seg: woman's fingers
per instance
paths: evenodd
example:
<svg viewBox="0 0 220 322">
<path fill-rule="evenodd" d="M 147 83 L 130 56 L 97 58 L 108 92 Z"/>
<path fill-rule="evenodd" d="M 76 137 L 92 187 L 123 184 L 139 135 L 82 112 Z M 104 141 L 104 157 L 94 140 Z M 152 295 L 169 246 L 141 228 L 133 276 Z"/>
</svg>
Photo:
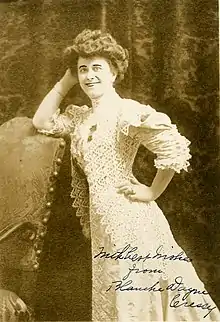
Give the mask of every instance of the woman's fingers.
<svg viewBox="0 0 220 322">
<path fill-rule="evenodd" d="M 141 183 L 135 178 L 130 178 L 130 180 L 124 182 L 117 186 L 116 187 L 116 188 L 120 188 L 126 186 L 131 186 L 131 184 L 133 184 L 137 185 Z"/>
<path fill-rule="evenodd" d="M 156 198 L 153 198 L 152 194 L 152 190 L 151 188 L 147 186 L 142 184 L 135 179 L 133 179 L 131 178 L 129 182 L 130 183 L 124 183 L 118 186 L 118 193 L 124 194 L 129 200 L 133 201 L 146 202 L 148 203 L 154 200 Z"/>
<path fill-rule="evenodd" d="M 128 195 L 130 196 L 134 196 L 136 194 L 135 187 L 136 186 L 139 184 L 140 184 L 137 180 L 136 178 L 132 178 L 128 181 L 124 182 L 121 184 L 115 187 L 118 189 L 118 193 L 124 193 L 127 197 Z"/>
<path fill-rule="evenodd" d="M 129 194 L 127 197 L 131 200 L 133 201 L 138 200 L 138 199 L 136 195 L 137 194 Z"/>
<path fill-rule="evenodd" d="M 127 186 L 127 188 L 130 184 L 130 182 L 128 181 L 126 181 L 122 183 L 121 184 L 116 186 L 116 188 L 120 188 L 119 189 Z"/>
<path fill-rule="evenodd" d="M 133 187 L 131 185 L 129 186 L 125 186 L 119 189 L 118 190 L 119 193 L 123 193 L 127 195 L 132 195 L 136 193 Z"/>
<path fill-rule="evenodd" d="M 131 178 L 130 181 L 131 183 L 137 185 L 141 183 L 135 178 Z"/>
<path fill-rule="evenodd" d="M 132 189 L 131 188 L 130 186 L 124 186 L 120 188 L 118 188 L 118 192 L 126 192 Z"/>
</svg>

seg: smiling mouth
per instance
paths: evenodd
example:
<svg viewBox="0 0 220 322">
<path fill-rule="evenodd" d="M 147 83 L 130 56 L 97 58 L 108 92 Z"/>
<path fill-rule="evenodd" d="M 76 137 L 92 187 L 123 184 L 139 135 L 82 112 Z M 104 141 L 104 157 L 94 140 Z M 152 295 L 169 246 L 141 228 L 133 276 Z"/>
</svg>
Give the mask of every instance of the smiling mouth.
<svg viewBox="0 0 220 322">
<path fill-rule="evenodd" d="M 86 83 L 86 86 L 91 87 L 92 87 L 97 84 L 99 84 L 99 82 L 94 82 L 96 83 Z"/>
</svg>

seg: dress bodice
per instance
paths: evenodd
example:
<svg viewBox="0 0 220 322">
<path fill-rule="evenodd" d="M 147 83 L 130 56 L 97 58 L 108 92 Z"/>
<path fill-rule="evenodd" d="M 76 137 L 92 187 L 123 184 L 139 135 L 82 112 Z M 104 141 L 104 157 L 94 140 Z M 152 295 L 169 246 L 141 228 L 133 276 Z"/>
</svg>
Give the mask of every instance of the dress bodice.
<svg viewBox="0 0 220 322">
<path fill-rule="evenodd" d="M 108 218 L 114 215 L 114 210 L 116 199 L 119 208 L 124 202 L 128 202 L 128 208 L 127 215 L 135 222 L 130 226 L 134 226 L 139 217 L 136 218 L 133 213 L 130 201 L 124 200 L 122 196 L 118 194 L 115 187 L 133 177 L 132 172 L 132 167 L 136 153 L 140 144 L 142 144 L 156 156 L 154 162 L 156 168 L 161 169 L 172 169 L 179 173 L 182 168 L 186 171 L 189 164 L 190 155 L 188 147 L 190 143 L 186 138 L 179 133 L 176 127 L 166 114 L 158 112 L 149 105 L 144 105 L 136 101 L 129 99 L 124 99 L 114 92 L 109 95 L 105 95 L 100 101 L 93 102 L 93 107 L 69 105 L 62 115 L 59 110 L 52 117 L 51 121 L 54 125 L 51 130 L 41 130 L 40 132 L 49 135 L 62 135 L 67 134 L 71 136 L 71 159 L 73 163 L 75 159 L 85 174 L 81 174 L 72 163 L 72 185 L 73 189 L 71 195 L 74 200 L 73 207 L 78 208 L 76 213 L 81 219 L 81 223 L 85 233 L 89 231 L 89 225 L 91 212 L 95 209 L 99 209 L 102 214 L 109 214 L 104 217 L 103 222 L 109 227 Z M 134 235 L 131 230 L 132 237 Z"/>
<path fill-rule="evenodd" d="M 91 190 L 92 192 L 94 186 L 96 190 L 103 190 L 109 186 L 118 184 L 132 176 L 132 167 L 139 144 L 139 140 L 132 139 L 131 137 L 124 134 L 119 130 L 120 124 L 121 109 L 120 108 L 120 101 L 118 101 L 118 105 L 111 109 L 103 109 L 105 110 L 94 115 L 91 111 L 87 113 L 78 125 L 72 135 L 72 139 L 71 150 L 86 175 Z"/>
</svg>

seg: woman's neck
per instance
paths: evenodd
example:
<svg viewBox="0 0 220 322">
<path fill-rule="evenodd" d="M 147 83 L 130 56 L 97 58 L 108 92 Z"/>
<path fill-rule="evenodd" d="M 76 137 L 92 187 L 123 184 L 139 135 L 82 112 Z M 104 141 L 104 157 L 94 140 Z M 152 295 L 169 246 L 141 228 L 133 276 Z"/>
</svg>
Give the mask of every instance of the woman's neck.
<svg viewBox="0 0 220 322">
<path fill-rule="evenodd" d="M 104 110 L 102 109 L 108 108 L 109 105 L 114 105 L 114 101 L 119 98 L 119 96 L 116 92 L 114 88 L 111 89 L 111 90 L 105 93 L 101 96 L 96 98 L 92 98 L 91 100 L 93 113 L 99 110 Z"/>
</svg>

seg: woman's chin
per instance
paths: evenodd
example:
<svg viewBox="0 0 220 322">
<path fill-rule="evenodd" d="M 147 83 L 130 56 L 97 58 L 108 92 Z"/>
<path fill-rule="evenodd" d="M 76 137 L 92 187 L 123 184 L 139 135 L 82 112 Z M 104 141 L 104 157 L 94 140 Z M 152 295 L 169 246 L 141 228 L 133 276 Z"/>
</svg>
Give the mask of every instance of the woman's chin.
<svg viewBox="0 0 220 322">
<path fill-rule="evenodd" d="M 102 95 L 103 97 L 103 92 L 92 90 L 91 91 L 87 91 L 86 93 L 89 98 L 92 99 L 97 99 L 101 97 Z"/>
</svg>

